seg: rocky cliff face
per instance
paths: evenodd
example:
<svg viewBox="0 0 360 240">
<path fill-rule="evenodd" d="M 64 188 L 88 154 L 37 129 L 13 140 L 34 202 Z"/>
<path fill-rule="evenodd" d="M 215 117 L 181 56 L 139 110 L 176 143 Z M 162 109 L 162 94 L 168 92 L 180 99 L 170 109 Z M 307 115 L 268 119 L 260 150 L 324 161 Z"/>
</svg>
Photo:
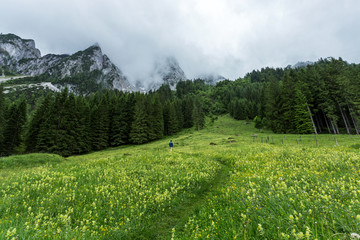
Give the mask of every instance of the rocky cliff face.
<svg viewBox="0 0 360 240">
<path fill-rule="evenodd" d="M 49 54 L 42 57 L 39 50 L 35 48 L 35 42 L 32 40 L 25 40 L 13 34 L 9 34 L 5 35 L 0 35 L 0 64 L 9 67 L 14 73 L 32 76 L 37 76 L 43 74 L 47 74 L 56 79 L 70 78 L 82 73 L 101 72 L 101 74 L 93 74 L 97 78 L 92 80 L 96 83 L 109 89 L 116 89 L 124 91 L 135 91 L 136 89 L 129 82 L 120 69 L 113 64 L 107 56 L 103 54 L 100 47 L 97 43 L 83 51 L 80 51 L 72 55 L 59 55 Z"/>
<path fill-rule="evenodd" d="M 9 65 L 14 64 L 14 63 L 23 59 L 29 59 L 42 57 L 40 51 L 36 48 L 35 47 L 35 42 L 32 40 L 28 40 L 22 39 L 19 37 L 13 34 L 7 34 L 5 35 L 1 34 L 0 37 L 0 64 L 3 65 Z"/>
</svg>

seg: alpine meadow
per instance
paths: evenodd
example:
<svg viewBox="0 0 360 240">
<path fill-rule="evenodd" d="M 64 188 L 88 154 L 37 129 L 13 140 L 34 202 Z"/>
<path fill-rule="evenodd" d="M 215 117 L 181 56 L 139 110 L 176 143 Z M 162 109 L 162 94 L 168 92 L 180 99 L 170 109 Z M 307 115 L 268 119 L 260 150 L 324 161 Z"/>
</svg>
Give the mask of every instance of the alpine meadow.
<svg viewBox="0 0 360 240">
<path fill-rule="evenodd" d="M 360 239 L 360 64 L 349 63 L 341 58 L 328 58 L 284 68 L 264 68 L 253 71 L 233 81 L 218 77 L 187 80 L 176 58 L 167 58 L 164 65 L 158 64 L 155 73 L 161 77 L 161 81 L 148 83 L 148 88 L 139 84 L 133 86 L 122 72 L 114 65 L 97 44 L 71 55 L 41 55 L 32 40 L 25 40 L 13 34 L 0 34 L 0 176 L 0 239 L 172 239 Z"/>
</svg>

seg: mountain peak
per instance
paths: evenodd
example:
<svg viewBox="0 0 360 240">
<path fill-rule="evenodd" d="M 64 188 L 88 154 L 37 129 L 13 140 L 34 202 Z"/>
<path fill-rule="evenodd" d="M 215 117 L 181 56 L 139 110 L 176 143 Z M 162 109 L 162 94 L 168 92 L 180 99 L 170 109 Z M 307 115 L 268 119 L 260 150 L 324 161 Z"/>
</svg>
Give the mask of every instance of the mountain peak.
<svg viewBox="0 0 360 240">
<path fill-rule="evenodd" d="M 176 86 L 179 81 L 183 81 L 187 79 L 184 72 L 181 68 L 176 58 L 172 56 L 168 56 L 157 61 L 154 66 L 154 69 L 151 75 L 152 82 L 149 87 L 149 89 L 155 89 L 159 88 L 162 84 L 169 84 L 171 89 L 175 89 Z"/>
<path fill-rule="evenodd" d="M 96 42 L 96 44 L 95 42 L 92 46 L 91 44 L 91 47 L 96 48 L 100 48 L 101 49 L 100 45 L 98 45 L 100 44 Z"/>
</svg>

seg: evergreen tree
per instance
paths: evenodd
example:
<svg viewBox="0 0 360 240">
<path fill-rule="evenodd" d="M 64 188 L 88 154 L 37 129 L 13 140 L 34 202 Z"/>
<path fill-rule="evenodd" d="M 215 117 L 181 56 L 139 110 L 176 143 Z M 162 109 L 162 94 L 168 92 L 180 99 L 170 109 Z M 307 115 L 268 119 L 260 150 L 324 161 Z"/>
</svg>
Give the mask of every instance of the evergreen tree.
<svg viewBox="0 0 360 240">
<path fill-rule="evenodd" d="M 61 155 L 66 156 L 70 155 L 70 146 L 74 140 L 68 138 L 72 138 L 68 133 L 68 128 L 67 126 L 68 122 L 68 118 L 67 110 L 69 112 L 67 100 L 68 102 L 69 92 L 67 87 L 63 91 L 55 96 L 55 100 L 51 110 L 52 114 L 52 120 L 50 123 L 50 136 L 53 140 L 52 139 L 53 144 L 50 144 L 47 151 Z"/>
<path fill-rule="evenodd" d="M 205 124 L 205 117 L 202 106 L 201 105 L 199 98 L 196 98 L 194 102 L 193 112 L 192 117 L 193 115 L 193 122 L 196 130 L 199 130 L 204 128 Z"/>
<path fill-rule="evenodd" d="M 283 130 L 282 119 L 281 107 L 280 86 L 278 80 L 273 77 L 272 76 L 267 84 L 264 92 L 265 96 L 266 107 L 265 108 L 265 114 L 267 121 L 268 126 L 271 130 L 275 132 L 275 133 L 284 131 Z"/>
<path fill-rule="evenodd" d="M 134 116 L 134 121 L 132 122 L 130 136 L 130 141 L 133 143 L 138 144 L 142 144 L 148 142 L 148 131 L 149 133 L 148 124 L 148 119 L 147 112 L 145 108 L 145 96 L 143 95 L 138 95 L 137 100 L 135 105 Z"/>
<path fill-rule="evenodd" d="M 171 102 L 172 98 L 172 92 L 170 87 L 169 84 L 163 84 L 156 92 L 158 93 L 160 98 L 160 101 L 163 105 L 166 101 L 170 100 Z"/>
<path fill-rule="evenodd" d="M 100 96 L 95 95 L 93 99 L 92 107 L 90 115 L 90 122 L 91 130 L 90 139 L 91 145 L 93 150 L 100 150 L 108 147 L 110 123 L 109 118 L 109 98 L 108 93 L 104 95 Z"/>
<path fill-rule="evenodd" d="M 193 95 L 188 95 L 183 99 L 182 104 L 182 108 L 184 119 L 183 127 L 186 128 L 191 128 L 193 125 L 193 118 L 192 116 L 194 104 L 193 99 Z"/>
<path fill-rule="evenodd" d="M 91 149 L 90 136 L 91 129 L 90 122 L 90 112 L 89 103 L 82 97 L 78 97 L 76 100 L 76 107 L 75 114 L 78 122 L 78 126 L 76 128 L 77 133 L 76 136 L 78 148 L 78 152 L 75 153 L 82 153 L 89 152 Z"/>
<path fill-rule="evenodd" d="M 305 134 L 314 132 L 313 124 L 309 115 L 310 114 L 307 107 L 307 103 L 305 95 L 299 90 L 297 89 L 295 93 L 295 122 L 298 134 Z"/>
<path fill-rule="evenodd" d="M 6 113 L 5 99 L 3 91 L 3 88 L 1 84 L 0 85 L 0 155 L 1 157 L 1 153 L 5 150 L 5 146 L 3 133 L 5 126 L 6 122 L 5 121 L 5 111 Z"/>
<path fill-rule="evenodd" d="M 121 93 L 121 95 L 115 98 L 113 104 L 112 102 L 113 112 L 113 116 L 111 122 L 111 123 L 110 146 L 118 146 L 124 144 L 128 142 L 128 132 L 129 124 L 125 121 L 127 121 L 126 116 L 127 118 L 127 100 L 125 95 Z"/>
<path fill-rule="evenodd" d="M 289 73 L 284 75 L 283 79 L 283 83 L 281 89 L 281 101 L 282 127 L 281 131 L 285 133 L 295 133 L 296 131 L 296 127 L 294 119 L 295 117 L 295 108 L 294 110 L 295 102 L 295 98 L 294 100 L 295 92 L 295 86 L 297 83 L 297 78 L 296 74 L 294 70 L 290 70 L 290 72 Z"/>
<path fill-rule="evenodd" d="M 163 113 L 164 119 L 164 129 L 165 135 L 171 135 L 175 134 L 178 130 L 179 129 L 178 125 L 178 121 L 176 115 L 174 104 L 169 101 L 168 100 L 165 104 Z"/>
<path fill-rule="evenodd" d="M 177 131 L 179 131 L 183 129 L 184 127 L 184 118 L 182 108 L 182 100 L 178 99 L 177 98 L 174 102 L 174 106 L 176 114 L 177 123 L 178 127 Z"/>
<path fill-rule="evenodd" d="M 28 127 L 25 139 L 26 152 L 33 152 L 37 150 L 36 147 L 38 143 L 39 139 L 40 130 L 43 123 L 45 122 L 50 110 L 51 101 L 51 97 L 49 93 L 43 101 L 39 107 L 35 111 L 32 116 L 29 124 Z"/>
<path fill-rule="evenodd" d="M 150 132 L 152 136 L 149 136 L 150 141 L 151 140 L 159 139 L 164 136 L 163 135 L 164 131 L 164 123 L 162 106 L 160 100 L 159 94 L 155 94 L 152 100 L 151 105 L 152 105 L 149 118 L 149 121 L 151 121 L 151 124 L 149 124 L 150 128 Z"/>
<path fill-rule="evenodd" d="M 26 121 L 26 104 L 25 99 L 21 99 L 21 100 L 15 103 L 10 107 L 9 112 L 7 118 L 7 122 L 4 131 L 4 143 L 6 143 L 6 148 L 4 152 L 7 155 L 11 154 L 15 152 L 17 147 L 19 147 L 22 142 L 23 138 L 23 132 Z"/>
</svg>

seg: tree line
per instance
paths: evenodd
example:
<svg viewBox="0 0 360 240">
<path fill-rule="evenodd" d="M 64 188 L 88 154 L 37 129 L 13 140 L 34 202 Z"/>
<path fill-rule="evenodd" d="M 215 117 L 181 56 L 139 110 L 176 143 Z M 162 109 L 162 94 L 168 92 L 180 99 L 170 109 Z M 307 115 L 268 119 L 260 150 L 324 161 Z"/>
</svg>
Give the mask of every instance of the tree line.
<svg viewBox="0 0 360 240">
<path fill-rule="evenodd" d="M 6 100 L 2 89 L 0 89 L 0 155 L 6 155 L 21 152 L 43 152 L 54 153 L 66 156 L 128 144 L 141 144 L 162 138 L 164 136 L 174 134 L 183 129 L 193 127 L 200 129 L 204 127 L 205 116 L 202 112 L 202 105 L 199 99 L 190 94 L 178 98 L 170 89 L 168 85 L 164 85 L 158 91 L 145 94 L 139 93 L 127 93 L 116 91 L 100 91 L 88 96 L 75 95 L 66 88 L 58 93 L 48 94 L 32 113 L 28 113 L 25 98 L 20 99 L 11 104 Z"/>
<path fill-rule="evenodd" d="M 256 128 L 267 128 L 276 133 L 295 133 L 300 134 L 317 133 L 338 133 L 359 134 L 360 98 L 360 64 L 349 64 L 341 59 L 327 58 L 301 68 L 269 68 L 253 71 L 234 81 L 224 80 L 213 86 L 207 85 L 204 80 L 198 79 L 179 82 L 173 92 L 168 85 L 161 86 L 158 90 L 145 93 L 126 93 L 117 91 L 103 90 L 86 96 L 73 94 L 66 89 L 59 93 L 48 94 L 40 100 L 35 101 L 23 96 L 11 102 L 5 95 L 0 85 L 0 155 L 7 155 L 22 152 L 50 152 L 66 156 L 128 144 L 141 144 L 174 134 L 185 128 L 202 129 L 205 124 L 205 115 L 213 122 L 217 115 L 228 114 L 239 120 L 254 120 Z M 36 104 L 29 107 L 29 102 Z"/>
<path fill-rule="evenodd" d="M 321 59 L 317 62 L 301 68 L 291 68 L 279 69 L 267 68 L 249 73 L 243 78 L 232 81 L 225 81 L 216 85 L 214 92 L 215 97 L 223 106 L 224 112 L 228 111 L 235 119 L 244 119 L 254 120 L 259 128 L 266 127 L 277 133 L 296 133 L 300 134 L 315 133 L 326 133 L 337 134 L 341 133 L 354 134 L 359 134 L 360 98 L 360 64 L 349 64 L 341 59 L 327 58 L 329 59 Z"/>
</svg>

